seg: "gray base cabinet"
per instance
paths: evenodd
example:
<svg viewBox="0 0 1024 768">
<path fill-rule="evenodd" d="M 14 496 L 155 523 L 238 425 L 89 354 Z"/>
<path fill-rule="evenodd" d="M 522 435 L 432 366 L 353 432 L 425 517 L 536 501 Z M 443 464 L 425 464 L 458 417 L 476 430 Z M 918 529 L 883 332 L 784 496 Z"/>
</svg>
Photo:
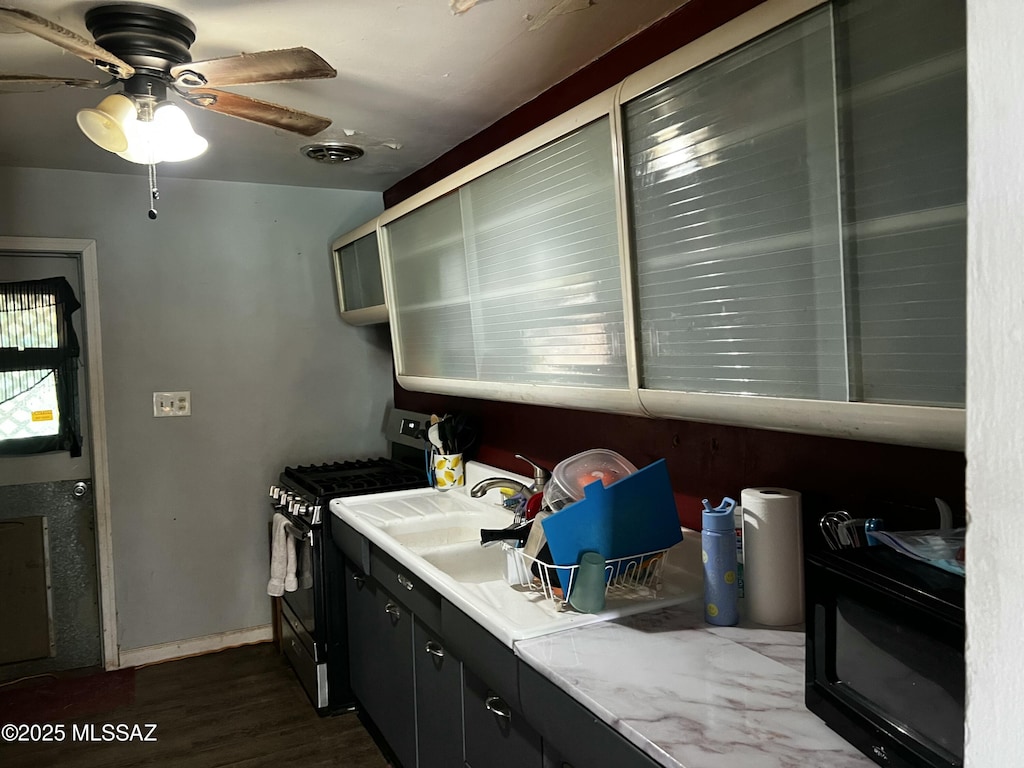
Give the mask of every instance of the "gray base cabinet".
<svg viewBox="0 0 1024 768">
<path fill-rule="evenodd" d="M 332 518 L 332 536 L 346 556 L 346 586 L 352 690 L 402 768 L 656 768 L 656 763 L 567 694 L 520 660 L 507 647 L 421 580 L 337 518 Z"/>
<path fill-rule="evenodd" d="M 464 674 L 464 694 L 463 715 L 464 719 L 466 764 L 471 768 L 542 768 L 542 748 L 541 737 L 527 722 L 524 716 L 514 709 L 482 680 L 466 668 Z"/>
<path fill-rule="evenodd" d="M 461 765 L 464 759 L 462 709 L 462 664 L 445 646 L 438 636 L 432 633 L 417 619 L 414 625 L 414 646 L 416 725 L 418 752 L 418 768 L 448 768 Z"/>
<path fill-rule="evenodd" d="M 544 738 L 545 767 L 586 768 L 656 768 L 659 764 L 607 725 L 581 704 L 525 663 L 519 662 L 520 693 L 523 710 L 530 713 L 530 718 Z"/>
<path fill-rule="evenodd" d="M 346 590 L 350 627 L 350 669 L 352 690 L 404 768 L 416 768 L 415 703 L 412 695 L 414 676 L 412 651 L 413 643 L 413 615 L 370 578 L 348 566 L 346 570 Z"/>
</svg>

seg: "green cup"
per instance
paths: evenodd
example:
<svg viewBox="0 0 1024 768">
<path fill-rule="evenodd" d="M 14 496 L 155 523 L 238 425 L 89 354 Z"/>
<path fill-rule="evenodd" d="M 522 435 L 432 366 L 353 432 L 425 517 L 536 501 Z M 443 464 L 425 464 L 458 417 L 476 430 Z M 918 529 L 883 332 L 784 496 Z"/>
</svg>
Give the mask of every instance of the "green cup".
<svg viewBox="0 0 1024 768">
<path fill-rule="evenodd" d="M 588 551 L 581 555 L 569 597 L 569 603 L 576 610 L 582 613 L 597 613 L 603 610 L 605 606 L 605 595 L 607 583 L 605 558 L 598 552 Z"/>
</svg>

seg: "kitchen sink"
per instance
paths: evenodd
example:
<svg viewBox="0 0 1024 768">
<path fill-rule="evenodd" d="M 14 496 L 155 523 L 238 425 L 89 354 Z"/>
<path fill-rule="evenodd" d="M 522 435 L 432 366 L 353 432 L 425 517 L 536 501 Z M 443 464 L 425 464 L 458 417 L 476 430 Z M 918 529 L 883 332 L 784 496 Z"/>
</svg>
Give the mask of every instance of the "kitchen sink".
<svg viewBox="0 0 1024 768">
<path fill-rule="evenodd" d="M 332 500 L 330 511 L 411 571 L 511 648 L 514 641 L 700 598 L 703 592 L 699 533 L 684 530 L 684 541 L 669 551 L 662 572 L 661 587 L 656 594 L 609 595 L 604 612 L 584 615 L 566 607 L 561 601 L 506 581 L 509 557 L 500 544 L 480 545 L 480 530 L 504 528 L 512 524 L 514 515 L 500 505 L 501 494 L 492 490 L 483 499 L 472 498 L 464 488 L 443 492 L 427 488 Z M 504 473 L 487 467 L 475 470 L 478 478 Z M 474 462 L 467 464 L 467 480 L 472 482 Z"/>
<path fill-rule="evenodd" d="M 424 560 L 460 583 L 477 584 L 504 579 L 507 560 L 506 553 L 498 543 L 481 546 L 479 541 L 424 548 L 419 553 Z"/>
<path fill-rule="evenodd" d="M 509 512 L 501 508 L 485 509 L 477 511 L 434 517 L 427 517 L 404 521 L 399 521 L 381 526 L 381 530 L 401 545 L 418 552 L 429 549 L 470 543 L 480 547 L 480 529 L 491 528 L 503 528 L 511 524 L 513 518 Z"/>
</svg>

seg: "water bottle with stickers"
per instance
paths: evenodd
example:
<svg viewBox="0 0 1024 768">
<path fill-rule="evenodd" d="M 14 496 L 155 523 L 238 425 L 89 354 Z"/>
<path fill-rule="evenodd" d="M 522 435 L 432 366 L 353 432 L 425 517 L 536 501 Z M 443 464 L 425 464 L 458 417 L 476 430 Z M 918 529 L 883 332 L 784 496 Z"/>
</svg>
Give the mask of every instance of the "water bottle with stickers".
<svg viewBox="0 0 1024 768">
<path fill-rule="evenodd" d="M 727 497 L 714 509 L 705 498 L 703 503 L 701 544 L 704 578 L 704 605 L 705 621 L 711 625 L 730 626 L 738 624 L 738 581 L 737 542 L 733 512 L 736 505 L 735 500 Z"/>
</svg>

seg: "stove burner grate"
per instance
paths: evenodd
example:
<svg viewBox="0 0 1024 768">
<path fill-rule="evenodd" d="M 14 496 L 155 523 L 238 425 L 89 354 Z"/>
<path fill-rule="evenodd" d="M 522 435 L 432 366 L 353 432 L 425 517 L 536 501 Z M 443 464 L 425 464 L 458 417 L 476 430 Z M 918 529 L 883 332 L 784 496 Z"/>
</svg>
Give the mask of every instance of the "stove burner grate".
<svg viewBox="0 0 1024 768">
<path fill-rule="evenodd" d="M 427 486 L 424 473 L 405 464 L 384 458 L 378 458 L 303 466 L 287 467 L 282 475 L 282 480 L 311 495 L 321 502 L 329 498 L 372 492 L 382 492 L 402 490 Z"/>
</svg>

